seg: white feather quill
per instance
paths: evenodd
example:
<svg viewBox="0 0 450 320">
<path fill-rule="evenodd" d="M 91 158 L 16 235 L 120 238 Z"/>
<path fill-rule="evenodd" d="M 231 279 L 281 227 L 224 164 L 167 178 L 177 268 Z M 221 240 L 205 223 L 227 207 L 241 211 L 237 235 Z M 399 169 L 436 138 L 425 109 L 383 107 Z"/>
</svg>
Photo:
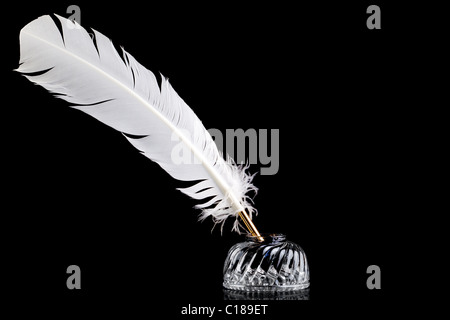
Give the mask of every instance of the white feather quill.
<svg viewBox="0 0 450 320">
<path fill-rule="evenodd" d="M 123 133 L 130 143 L 147 157 L 158 164 L 175 179 L 198 182 L 190 187 L 179 190 L 198 201 L 205 201 L 195 206 L 202 209 L 199 219 L 202 220 L 210 216 L 215 223 L 223 223 L 227 217 L 236 217 L 233 230 L 239 232 L 239 213 L 247 209 L 251 217 L 255 210 L 249 202 L 247 194 L 250 190 L 257 191 L 251 182 L 252 177 L 245 172 L 246 166 L 237 166 L 230 157 L 225 161 L 218 150 L 212 138 L 199 119 L 183 100 L 177 94 L 166 79 L 162 79 L 160 88 L 153 73 L 145 68 L 123 49 L 121 58 L 109 39 L 94 29 L 92 38 L 86 30 L 77 24 L 59 16 L 54 19 L 48 15 L 42 16 L 26 25 L 20 32 L 20 66 L 16 71 L 20 72 L 31 81 L 40 85 L 58 97 L 67 101 L 74 107 L 90 115 L 111 127 Z M 173 148 L 181 143 L 191 153 L 194 160 L 189 163 L 175 163 L 172 158 Z M 60 20 L 60 30 L 57 25 Z"/>
</svg>

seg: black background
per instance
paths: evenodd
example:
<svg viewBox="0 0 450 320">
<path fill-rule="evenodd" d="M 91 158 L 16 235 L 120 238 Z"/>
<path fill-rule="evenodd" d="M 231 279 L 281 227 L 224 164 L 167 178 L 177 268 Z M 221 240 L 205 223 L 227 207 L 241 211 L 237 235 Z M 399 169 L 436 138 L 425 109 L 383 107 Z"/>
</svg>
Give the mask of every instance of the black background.
<svg viewBox="0 0 450 320">
<path fill-rule="evenodd" d="M 261 232 L 281 232 L 305 249 L 312 273 L 308 301 L 263 302 L 269 305 L 267 319 L 273 319 L 283 314 L 314 315 L 344 311 L 355 315 L 382 314 L 397 297 L 402 268 L 398 261 L 403 243 L 401 232 L 406 213 L 403 205 L 413 200 L 403 187 L 411 182 L 410 163 L 405 155 L 411 142 L 410 111 L 403 103 L 407 89 L 403 86 L 412 74 L 409 35 L 415 31 L 397 20 L 406 12 L 378 0 L 382 13 L 382 30 L 367 30 L 366 25 L 368 3 L 360 1 L 346 4 L 321 2 L 314 5 L 274 2 L 247 4 L 228 2 L 192 5 L 115 2 L 95 5 L 80 1 L 81 25 L 98 30 L 123 47 L 151 71 L 163 74 L 209 129 L 280 129 L 280 166 L 277 175 L 255 177 L 254 183 L 260 190 L 254 201 L 260 214 L 253 220 Z M 60 316 L 93 313 L 114 315 L 120 312 L 147 315 L 165 311 L 169 317 L 179 316 L 183 305 L 223 307 L 222 268 L 228 249 L 242 238 L 230 232 L 231 223 L 226 223 L 223 236 L 210 220 L 198 224 L 195 202 L 176 190 L 180 185 L 156 165 L 138 153 L 119 133 L 57 99 L 11 70 L 17 67 L 19 59 L 18 33 L 24 25 L 43 14 L 56 13 L 67 17 L 67 3 L 55 4 L 11 5 L 5 10 L 16 17 L 7 22 L 6 74 L 8 79 L 6 94 L 15 98 L 4 107 L 3 146 L 6 151 L 3 182 L 9 187 L 3 193 L 5 208 L 10 208 L 4 216 L 6 282 L 12 284 L 10 300 L 35 302 L 15 309 L 18 314 L 29 311 Z M 366 268 L 373 264 L 381 266 L 381 290 L 368 290 Z M 81 290 L 68 290 L 66 268 L 73 263 L 81 268 Z M 251 165 L 249 172 L 259 172 L 260 165 Z"/>
</svg>

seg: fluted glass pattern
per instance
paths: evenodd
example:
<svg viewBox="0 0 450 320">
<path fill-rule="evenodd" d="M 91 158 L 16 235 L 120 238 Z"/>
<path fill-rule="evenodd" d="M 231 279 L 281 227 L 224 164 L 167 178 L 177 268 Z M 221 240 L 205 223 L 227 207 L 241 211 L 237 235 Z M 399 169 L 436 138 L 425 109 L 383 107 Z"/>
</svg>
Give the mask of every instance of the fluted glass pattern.
<svg viewBox="0 0 450 320">
<path fill-rule="evenodd" d="M 270 235 L 263 235 L 264 241 L 261 242 L 255 237 L 248 235 L 245 242 L 238 243 L 229 250 L 224 266 L 224 280 L 223 285 L 226 289 L 248 291 L 292 291 L 307 288 L 309 285 L 309 269 L 305 253 L 300 246 L 292 242 L 286 240 L 285 236 L 281 234 L 274 234 Z"/>
</svg>

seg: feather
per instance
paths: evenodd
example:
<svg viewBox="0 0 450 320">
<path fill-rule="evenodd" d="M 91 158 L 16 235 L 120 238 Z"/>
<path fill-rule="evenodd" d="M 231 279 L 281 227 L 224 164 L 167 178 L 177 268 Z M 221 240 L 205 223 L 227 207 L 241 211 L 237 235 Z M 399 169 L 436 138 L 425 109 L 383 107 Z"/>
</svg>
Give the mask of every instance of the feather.
<svg viewBox="0 0 450 320">
<path fill-rule="evenodd" d="M 218 150 L 212 138 L 196 115 L 174 90 L 167 80 L 163 76 L 159 87 L 156 76 L 144 67 L 131 55 L 122 48 L 122 57 L 117 51 L 111 41 L 98 31 L 93 30 L 92 38 L 86 30 L 76 23 L 59 16 L 45 16 L 40 17 L 26 25 L 20 32 L 20 66 L 15 70 L 21 73 L 29 80 L 43 87 L 56 96 L 70 103 L 72 107 L 87 113 L 107 125 L 123 133 L 126 139 L 144 155 L 161 166 L 172 177 L 179 180 L 192 182 L 192 186 L 178 190 L 199 201 L 196 207 L 202 210 L 199 216 L 200 221 L 210 216 L 215 223 L 222 223 L 229 217 L 236 217 L 232 230 L 240 232 L 239 212 L 247 209 L 251 218 L 256 211 L 251 204 L 247 192 L 258 190 L 252 183 L 253 176 L 246 173 L 247 166 L 235 164 L 231 158 L 224 159 Z M 174 150 L 181 146 L 191 154 L 193 161 L 174 161 Z"/>
</svg>

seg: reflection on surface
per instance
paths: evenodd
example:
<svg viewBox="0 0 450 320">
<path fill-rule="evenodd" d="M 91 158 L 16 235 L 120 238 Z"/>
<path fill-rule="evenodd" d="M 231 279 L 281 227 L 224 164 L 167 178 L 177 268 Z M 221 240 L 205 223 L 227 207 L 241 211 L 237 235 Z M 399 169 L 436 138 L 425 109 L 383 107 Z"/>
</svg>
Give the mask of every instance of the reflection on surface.
<svg viewBox="0 0 450 320">
<path fill-rule="evenodd" d="M 223 289 L 224 296 L 224 300 L 309 300 L 309 288 L 306 289 L 288 292 L 256 292 L 234 291 L 226 289 Z"/>
</svg>

